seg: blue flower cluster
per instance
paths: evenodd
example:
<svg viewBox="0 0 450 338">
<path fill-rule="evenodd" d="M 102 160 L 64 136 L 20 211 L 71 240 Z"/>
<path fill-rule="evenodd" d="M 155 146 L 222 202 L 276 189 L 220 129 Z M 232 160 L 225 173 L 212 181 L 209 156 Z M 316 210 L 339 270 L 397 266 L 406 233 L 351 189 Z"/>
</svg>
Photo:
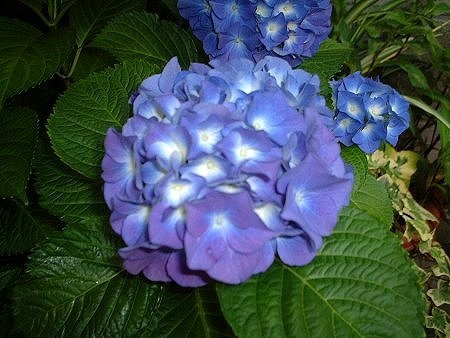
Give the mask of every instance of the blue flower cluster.
<svg viewBox="0 0 450 338">
<path fill-rule="evenodd" d="M 202 41 L 205 52 L 213 59 L 229 60 L 238 57 L 244 57 L 258 61 L 267 56 L 276 56 L 286 59 L 291 65 L 296 66 L 305 58 L 310 57 L 316 53 L 321 42 L 326 39 L 331 30 L 331 16 L 332 8 L 329 0 L 178 0 L 178 7 L 182 16 L 188 20 L 195 36 Z"/>
<path fill-rule="evenodd" d="M 334 134 L 341 142 L 347 146 L 354 144 L 358 145 L 365 153 L 372 153 L 379 148 L 382 142 L 386 141 L 395 146 L 398 140 L 399 135 L 408 128 L 410 120 L 409 113 L 409 103 L 395 90 L 389 86 L 369 78 L 363 77 L 358 71 L 348 76 L 341 80 L 331 82 L 336 109 L 335 121 L 332 130 Z"/>
<path fill-rule="evenodd" d="M 131 99 L 134 113 L 120 132 L 109 128 L 105 141 L 106 153 L 102 163 L 105 199 L 112 212 L 110 220 L 114 231 L 121 235 L 126 245 L 120 252 L 125 268 L 132 274 L 143 272 L 148 279 L 155 281 L 174 281 L 183 286 L 201 286 L 212 280 L 233 284 L 243 282 L 255 274 L 265 271 L 273 262 L 276 254 L 286 264 L 297 266 L 309 263 L 321 246 L 323 237 L 329 235 L 337 222 L 339 210 L 348 203 L 353 181 L 353 172 L 343 163 L 338 143 L 323 122 L 331 114 L 319 92 L 319 79 L 304 71 L 292 69 L 288 62 L 278 58 L 266 57 L 256 64 L 248 59 L 234 59 L 228 62 L 214 60 L 208 65 L 193 63 L 187 71 L 181 70 L 176 58 L 172 59 L 161 73 L 145 79 Z"/>
</svg>

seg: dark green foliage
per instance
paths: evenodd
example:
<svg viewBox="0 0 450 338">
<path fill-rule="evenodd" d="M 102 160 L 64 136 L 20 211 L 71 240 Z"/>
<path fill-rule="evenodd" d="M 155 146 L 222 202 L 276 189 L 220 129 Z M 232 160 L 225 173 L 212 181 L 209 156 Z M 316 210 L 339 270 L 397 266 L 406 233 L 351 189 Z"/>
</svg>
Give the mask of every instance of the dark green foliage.
<svg viewBox="0 0 450 338">
<path fill-rule="evenodd" d="M 46 34 L 44 34 L 32 26 L 22 21 L 0 17 L 0 55 L 3 55 L 0 59 L 0 108 L 6 99 L 11 96 L 36 85 L 52 76 L 66 60 L 72 49 L 73 35 L 69 30 L 59 30 Z"/>
<path fill-rule="evenodd" d="M 108 51 L 121 61 L 126 61 L 140 59 L 162 66 L 166 64 L 172 57 L 177 56 L 182 67 L 187 67 L 190 63 L 195 61 L 196 54 L 196 49 L 190 34 L 170 22 L 158 19 L 156 15 L 140 12 L 124 14 L 111 21 L 99 35 L 95 39 L 92 44 L 94 47 L 98 47 Z"/>
<path fill-rule="evenodd" d="M 2 160 L 0 162 L 0 197 L 16 197 L 22 201 L 27 204 L 26 187 L 31 170 L 31 164 L 36 144 L 38 123 L 36 114 L 27 108 L 17 107 L 9 109 L 0 110 L 0 156 Z"/>
<path fill-rule="evenodd" d="M 130 115 L 130 107 L 128 100 L 132 92 L 140 83 L 143 79 L 157 72 L 160 67 L 143 62 L 136 61 L 124 64 L 97 74 L 94 74 L 72 86 L 66 92 L 56 103 L 55 112 L 48 121 L 48 129 L 51 141 L 56 154 L 69 166 L 84 176 L 94 179 L 100 178 L 100 164 L 104 153 L 103 142 L 108 128 L 113 127 L 120 128 Z"/>
</svg>

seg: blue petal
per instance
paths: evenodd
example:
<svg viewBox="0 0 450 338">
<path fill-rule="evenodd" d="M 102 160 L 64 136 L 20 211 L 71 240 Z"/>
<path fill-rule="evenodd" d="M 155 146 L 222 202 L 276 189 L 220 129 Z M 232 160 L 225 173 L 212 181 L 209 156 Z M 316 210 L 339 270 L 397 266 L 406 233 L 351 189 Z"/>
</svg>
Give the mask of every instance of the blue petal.
<svg viewBox="0 0 450 338">
<path fill-rule="evenodd" d="M 381 143 L 386 137 L 386 127 L 384 123 L 377 123 L 369 122 L 353 136 L 352 141 L 360 147 L 364 152 L 368 153 L 372 153 L 380 147 Z"/>
<path fill-rule="evenodd" d="M 258 131 L 260 132 L 241 128 L 239 128 L 232 131 L 221 141 L 217 144 L 217 148 L 221 151 L 232 164 L 238 167 L 249 161 L 258 162 L 268 162 L 276 160 L 281 160 L 281 150 L 273 144 L 263 131 Z"/>
<path fill-rule="evenodd" d="M 191 141 L 189 135 L 184 127 L 157 122 L 152 122 L 152 133 L 149 132 L 145 139 L 145 149 L 147 158 L 152 159 L 156 158 L 163 167 L 168 170 L 185 162 L 188 154 Z"/>
<path fill-rule="evenodd" d="M 188 201 L 195 199 L 198 195 L 205 182 L 204 179 L 194 175 L 189 176 L 185 174 L 184 178 L 179 179 L 174 175 L 167 175 L 160 184 L 156 187 L 155 192 L 155 196 L 160 199 L 163 204 L 176 208 L 182 205 Z"/>
<path fill-rule="evenodd" d="M 379 121 L 384 122 L 385 119 L 388 111 L 387 103 L 385 98 L 384 97 L 380 97 L 372 98 L 368 95 L 364 95 L 364 102 L 366 111 L 370 114 L 369 117 L 375 121 Z"/>
<path fill-rule="evenodd" d="M 129 247 L 118 250 L 120 255 L 124 260 L 123 267 L 132 274 L 137 274 L 141 272 L 149 279 L 153 281 L 160 281 L 165 282 L 172 281 L 166 271 L 166 265 L 170 256 L 170 252 L 163 252 L 158 250 L 138 247 Z"/>
<path fill-rule="evenodd" d="M 274 142 L 280 145 L 286 144 L 290 133 L 297 131 L 301 128 L 302 120 L 300 115 L 296 110 L 289 106 L 286 100 L 286 96 L 280 91 L 269 91 L 265 92 L 259 91 L 253 94 L 251 103 L 248 109 L 247 118 L 247 122 L 256 130 L 262 130 L 266 132 Z"/>
<path fill-rule="evenodd" d="M 362 123 L 366 121 L 367 113 L 365 109 L 364 102 L 363 98 L 357 95 L 350 92 L 339 92 L 337 100 L 337 107 L 339 111 L 344 113 L 353 119 L 358 121 Z"/>
<path fill-rule="evenodd" d="M 351 118 L 344 113 L 339 113 L 336 119 L 335 124 L 332 129 L 333 133 L 344 145 L 349 146 L 353 144 L 352 139 L 355 133 L 364 125 L 358 121 Z"/>
<path fill-rule="evenodd" d="M 180 250 L 171 254 L 167 263 L 166 268 L 168 275 L 178 284 L 185 287 L 200 287 L 206 285 L 210 279 L 207 274 L 202 271 L 194 271 L 189 268 L 186 263 L 186 258 L 184 250 Z"/>
<path fill-rule="evenodd" d="M 222 130 L 225 126 L 225 121 L 218 116 L 213 114 L 208 117 L 202 116 L 201 114 L 193 115 L 186 115 L 181 118 L 180 125 L 184 127 L 189 131 L 192 141 L 192 145 L 190 149 L 189 158 L 195 158 L 202 153 L 211 154 L 216 151 L 216 145 L 222 138 Z"/>
<path fill-rule="evenodd" d="M 200 158 L 196 160 L 192 161 L 187 165 L 181 168 L 180 171 L 182 175 L 191 174 L 196 175 L 205 179 L 209 184 L 221 181 L 228 177 L 230 171 L 230 167 L 228 163 L 221 158 L 216 156 L 211 155 L 207 155 Z"/>
<path fill-rule="evenodd" d="M 262 37 L 260 40 L 266 48 L 270 50 L 274 47 L 278 45 L 288 38 L 288 35 L 285 18 L 282 13 L 271 17 L 260 22 L 259 26 Z"/>
<path fill-rule="evenodd" d="M 149 238 L 150 242 L 155 245 L 169 247 L 173 249 L 183 249 L 183 244 L 182 239 L 184 234 L 185 224 L 185 214 L 182 208 L 175 209 L 169 208 L 163 203 L 158 203 L 153 206 L 151 211 L 149 229 L 148 227 Z"/>
<path fill-rule="evenodd" d="M 277 238 L 277 252 L 280 258 L 285 264 L 293 266 L 302 266 L 307 264 L 311 262 L 316 255 L 317 251 L 310 244 L 307 236 L 297 236 L 293 237 L 281 237 Z"/>
<path fill-rule="evenodd" d="M 309 153 L 302 162 L 296 167 L 289 170 L 279 178 L 277 185 L 278 192 L 286 194 L 286 201 L 281 215 L 283 219 L 295 222 L 308 233 L 314 233 L 325 236 L 330 234 L 337 221 L 339 210 L 344 206 L 348 204 L 353 183 L 353 177 L 337 177 L 331 174 L 325 163 Z"/>
</svg>

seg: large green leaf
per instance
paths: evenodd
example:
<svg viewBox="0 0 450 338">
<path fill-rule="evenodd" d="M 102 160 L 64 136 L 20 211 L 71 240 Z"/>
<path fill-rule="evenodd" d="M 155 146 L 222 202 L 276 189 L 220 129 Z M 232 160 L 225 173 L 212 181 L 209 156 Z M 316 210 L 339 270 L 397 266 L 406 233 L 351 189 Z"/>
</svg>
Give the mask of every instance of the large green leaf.
<svg viewBox="0 0 450 338">
<path fill-rule="evenodd" d="M 70 31 L 61 30 L 57 30 L 48 34 L 44 34 L 32 26 L 24 22 L 0 16 L 0 108 L 9 96 L 16 94 L 33 86 L 51 77 L 59 68 L 67 58 L 72 49 L 73 35 Z"/>
<path fill-rule="evenodd" d="M 177 56 L 179 61 L 182 66 L 187 67 L 191 62 L 195 61 L 196 55 L 196 48 L 190 34 L 170 22 L 159 19 L 156 15 L 142 12 L 124 14 L 111 21 L 99 35 L 93 40 L 93 46 L 105 49 L 122 61 L 129 60 L 142 59 L 156 64 L 163 65 L 172 57 Z"/>
<path fill-rule="evenodd" d="M 238 286 L 219 285 L 217 289 L 220 301 L 225 317 L 237 335 L 242 338 L 273 337 L 407 337 L 415 338 L 424 336 L 423 327 L 425 307 L 423 303 L 417 278 L 406 255 L 393 235 L 389 233 L 384 224 L 356 209 L 347 208 L 342 211 L 339 223 L 331 236 L 325 239 L 323 248 L 312 263 L 303 267 L 290 267 L 277 262 L 267 271 Z"/>
<path fill-rule="evenodd" d="M 71 78 L 76 81 L 86 78 L 93 73 L 99 72 L 104 70 L 107 68 L 112 66 L 117 63 L 115 58 L 109 53 L 103 50 L 95 48 L 84 48 L 81 52 L 76 66 L 72 74 Z"/>
<path fill-rule="evenodd" d="M 67 222 L 71 221 L 75 221 L 96 216 L 108 215 L 101 192 L 101 187 L 99 182 L 90 181 L 72 170 L 59 161 L 57 157 L 46 147 L 41 143 L 39 153 L 36 159 L 35 165 L 37 172 L 36 189 L 40 196 L 39 201 L 40 205 L 54 215 L 60 217 Z"/>
<path fill-rule="evenodd" d="M 48 129 L 53 148 L 58 156 L 69 166 L 83 175 L 93 179 L 99 179 L 101 170 L 100 166 L 101 160 L 104 155 L 104 138 L 109 127 L 121 127 L 130 115 L 129 97 L 133 90 L 137 89 L 142 80 L 159 71 L 159 67 L 140 61 L 136 61 L 117 66 L 113 69 L 109 69 L 101 73 L 94 74 L 70 87 L 56 103 L 54 114 L 49 118 Z"/>
<path fill-rule="evenodd" d="M 206 287 L 192 289 L 176 287 L 167 288 L 159 308 L 156 312 L 156 316 L 158 323 L 152 329 L 148 328 L 147 332 L 143 333 L 142 336 L 149 337 L 175 337 L 179 338 L 202 337 L 212 338 L 229 337 L 234 336 L 230 328 L 223 317 L 219 306 L 217 296 L 214 287 L 208 286 Z"/>
<path fill-rule="evenodd" d="M 352 166 L 354 170 L 354 184 L 353 191 L 354 193 L 360 189 L 364 185 L 366 181 L 368 168 L 368 163 L 366 155 L 358 146 L 354 145 L 349 147 L 343 147 L 341 153 L 342 158 L 344 159 L 346 163 Z"/>
<path fill-rule="evenodd" d="M 14 337 L 11 332 L 14 320 L 12 313 L 13 313 L 11 304 L 11 300 L 12 288 L 14 284 L 18 279 L 23 269 L 21 265 L 13 264 L 8 263 L 0 265 L 0 301 L 2 305 L 0 309 L 0 337 Z"/>
<path fill-rule="evenodd" d="M 69 13 L 71 22 L 76 31 L 76 42 L 79 47 L 83 46 L 99 32 L 108 21 L 118 14 L 134 10 L 143 10 L 145 7 L 145 1 L 141 0 L 98 0 L 94 1 L 88 0 L 78 0 L 72 7 Z"/>
<path fill-rule="evenodd" d="M 26 187 L 29 175 L 31 171 L 31 163 L 35 146 L 38 126 L 36 113 L 26 108 L 15 107 L 15 108 L 6 109 L 0 112 L 0 157 L 2 160 L 0 162 L 0 197 L 16 197 L 26 203 L 27 202 L 26 191 Z"/>
<path fill-rule="evenodd" d="M 152 322 L 152 314 L 158 304 L 162 289 L 161 285 L 147 283 L 142 278 L 135 278 L 123 272 L 117 253 L 118 244 L 98 220 L 90 220 L 88 223 L 70 225 L 64 232 L 56 234 L 33 253 L 29 267 L 30 273 L 27 279 L 16 287 L 14 299 L 19 327 L 24 334 L 31 334 L 35 337 L 90 337 L 94 336 L 113 337 L 131 336 Z"/>
<path fill-rule="evenodd" d="M 136 337 L 215 337 L 226 333 L 226 325 L 220 315 L 220 311 L 214 291 L 208 288 L 196 289 L 183 289 L 170 287 L 166 284 L 152 283 L 143 278 L 129 275 L 121 268 L 121 264 L 117 251 L 119 244 L 101 221 L 92 219 L 78 224 L 71 224 L 61 233 L 57 233 L 32 254 L 28 278 L 15 289 L 14 302 L 19 328 L 24 334 L 30 334 L 34 337 Z"/>
<path fill-rule="evenodd" d="M 333 40 L 329 39 L 322 43 L 318 52 L 313 57 L 306 60 L 299 67 L 313 74 L 318 74 L 321 81 L 322 94 L 326 96 L 331 94 L 331 89 L 328 83 L 332 76 L 338 72 L 349 57 L 352 51 L 351 47 L 348 45 L 343 43 L 339 43 Z"/>
<path fill-rule="evenodd" d="M 375 218 L 386 226 L 386 230 L 393 224 L 393 215 L 392 204 L 385 187 L 382 183 L 377 181 L 373 176 L 367 174 L 367 177 L 364 186 L 358 190 L 353 192 L 351 199 L 351 205 L 366 212 L 371 216 Z"/>
<path fill-rule="evenodd" d="M 23 268 L 19 265 L 13 264 L 2 264 L 0 267 L 0 293 L 4 292 L 6 290 L 12 286 L 18 278 Z"/>
<path fill-rule="evenodd" d="M 0 255 L 7 255 L 28 252 L 38 243 L 45 239 L 53 231 L 52 221 L 46 214 L 41 211 L 27 208 L 19 201 L 9 200 L 0 201 Z"/>
</svg>

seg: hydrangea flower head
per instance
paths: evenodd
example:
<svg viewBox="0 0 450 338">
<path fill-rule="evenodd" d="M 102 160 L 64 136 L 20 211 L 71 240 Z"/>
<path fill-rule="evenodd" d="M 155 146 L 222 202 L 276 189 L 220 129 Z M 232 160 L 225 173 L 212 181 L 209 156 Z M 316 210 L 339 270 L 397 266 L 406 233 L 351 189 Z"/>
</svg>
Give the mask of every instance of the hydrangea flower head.
<svg viewBox="0 0 450 338">
<path fill-rule="evenodd" d="M 296 67 L 304 59 L 310 57 L 316 53 L 322 41 L 326 39 L 331 30 L 331 14 L 332 8 L 329 0 L 201 0 L 178 0 L 178 6 L 181 16 L 188 20 L 195 36 L 202 41 L 205 52 L 213 59 L 229 60 L 239 57 L 253 58 L 256 62 L 268 55 L 283 58 Z"/>
<path fill-rule="evenodd" d="M 410 119 L 408 111 L 409 105 L 407 101 L 394 89 L 376 80 L 364 77 L 358 72 L 356 72 L 338 81 L 332 81 L 333 94 L 336 105 L 336 111 L 332 130 L 335 136 L 345 145 L 357 144 L 365 153 L 372 153 L 379 148 L 382 142 L 386 141 L 395 146 L 398 140 L 399 135 L 408 128 Z"/>
<path fill-rule="evenodd" d="M 340 209 L 348 204 L 354 176 L 340 156 L 340 147 L 323 122 L 332 116 L 319 93 L 319 78 L 300 70 L 295 70 L 284 60 L 268 56 L 256 64 L 248 59 L 239 59 L 229 62 L 214 60 L 209 65 L 195 64 L 183 72 L 174 57 L 162 72 L 143 81 L 138 91 L 132 95 L 133 115 L 122 128 L 122 133 L 110 128 L 105 139 L 106 153 L 102 164 L 105 198 L 112 212 L 110 220 L 114 231 L 123 237 L 126 247 L 119 251 L 125 267 L 132 274 L 143 273 L 150 281 L 174 281 L 183 286 L 201 286 L 212 280 L 233 284 L 241 283 L 253 275 L 267 270 L 277 255 L 287 264 L 297 266 L 309 263 L 322 245 L 322 238 L 330 234 L 336 223 Z"/>
</svg>

